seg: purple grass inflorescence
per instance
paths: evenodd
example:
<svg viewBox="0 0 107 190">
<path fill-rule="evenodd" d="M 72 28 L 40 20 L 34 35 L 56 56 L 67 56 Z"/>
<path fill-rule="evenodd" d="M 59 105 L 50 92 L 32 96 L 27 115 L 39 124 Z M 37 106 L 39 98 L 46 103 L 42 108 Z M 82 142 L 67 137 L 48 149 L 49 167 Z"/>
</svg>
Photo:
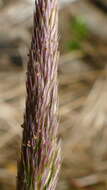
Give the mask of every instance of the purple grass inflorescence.
<svg viewBox="0 0 107 190">
<path fill-rule="evenodd" d="M 27 66 L 27 76 L 26 89 L 27 93 L 26 102 L 26 107 L 23 126 L 23 136 L 21 150 L 21 157 L 18 165 L 17 186 L 17 190 L 55 190 L 56 185 L 59 171 L 60 167 L 60 145 L 58 141 L 57 135 L 58 131 L 58 94 L 57 73 L 59 53 L 58 52 L 58 0 L 37 0 L 35 4 L 36 10 L 34 14 L 34 25 L 31 46 L 29 53 L 29 60 Z"/>
</svg>

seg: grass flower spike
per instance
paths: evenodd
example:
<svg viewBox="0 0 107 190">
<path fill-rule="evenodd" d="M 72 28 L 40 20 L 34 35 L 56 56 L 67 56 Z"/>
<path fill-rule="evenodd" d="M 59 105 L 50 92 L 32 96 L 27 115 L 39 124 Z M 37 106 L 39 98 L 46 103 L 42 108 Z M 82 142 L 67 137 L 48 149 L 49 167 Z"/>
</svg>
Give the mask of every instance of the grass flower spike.
<svg viewBox="0 0 107 190">
<path fill-rule="evenodd" d="M 17 190 L 54 190 L 56 186 L 59 171 L 60 167 L 60 146 L 57 139 L 58 123 L 58 110 L 57 77 L 58 57 L 59 57 L 58 48 L 58 0 L 37 0 L 35 4 L 34 23 L 32 39 L 31 46 L 29 53 L 29 60 L 27 66 L 27 76 L 26 89 L 27 93 L 26 102 L 26 107 L 23 126 L 23 136 L 21 150 L 21 157 L 18 166 L 17 186 Z"/>
</svg>

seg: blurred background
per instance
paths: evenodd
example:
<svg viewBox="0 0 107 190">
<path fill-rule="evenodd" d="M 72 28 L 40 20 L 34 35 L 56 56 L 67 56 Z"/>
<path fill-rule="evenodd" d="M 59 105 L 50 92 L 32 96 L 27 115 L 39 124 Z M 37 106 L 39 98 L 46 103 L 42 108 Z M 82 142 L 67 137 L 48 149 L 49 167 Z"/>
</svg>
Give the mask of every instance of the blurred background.
<svg viewBox="0 0 107 190">
<path fill-rule="evenodd" d="M 62 139 L 62 150 L 63 160 L 59 182 L 57 188 L 59 190 L 107 190 L 107 0 L 60 0 L 59 21 L 59 27 L 60 49 L 61 54 L 58 73 L 59 75 L 60 117 L 60 127 L 59 134 Z M 19 150 L 21 139 L 21 125 L 23 121 L 23 116 L 25 104 L 25 82 L 26 76 L 25 71 L 27 60 L 27 56 L 30 45 L 32 28 L 34 0 L 0 0 L 0 190 L 15 190 L 15 186 L 17 166 L 17 160 L 19 156 Z"/>
</svg>

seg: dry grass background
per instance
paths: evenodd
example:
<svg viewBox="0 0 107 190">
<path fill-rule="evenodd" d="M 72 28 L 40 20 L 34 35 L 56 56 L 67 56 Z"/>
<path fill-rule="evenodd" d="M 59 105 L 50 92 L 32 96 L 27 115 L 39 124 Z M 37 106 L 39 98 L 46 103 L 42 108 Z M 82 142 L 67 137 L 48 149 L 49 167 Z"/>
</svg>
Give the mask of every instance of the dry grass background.
<svg viewBox="0 0 107 190">
<path fill-rule="evenodd" d="M 90 36 L 82 45 L 84 51 L 78 50 L 68 53 L 64 50 L 63 45 L 61 45 L 61 51 L 63 54 L 60 59 L 59 70 L 59 85 L 60 107 L 59 113 L 60 117 L 60 128 L 59 135 L 62 139 L 62 155 L 63 159 L 60 180 L 57 189 L 66 190 L 72 190 L 76 189 L 87 190 L 91 189 L 102 190 L 107 190 L 107 68 L 106 64 L 107 58 L 107 15 L 87 0 L 81 0 L 67 7 L 60 11 L 61 44 L 63 44 L 72 36 L 68 33 L 69 19 L 76 16 L 82 16 L 86 19 L 87 25 L 90 31 Z M 25 66 L 17 66 L 13 64 L 11 57 L 15 56 L 19 56 L 24 65 L 27 59 L 26 56 L 30 40 L 32 25 L 32 5 L 29 0 L 27 1 L 21 1 L 15 2 L 11 1 L 1 1 L 0 22 L 1 27 L 0 32 L 0 44 L 3 42 L 10 45 L 4 47 L 0 46 L 0 126 L 0 189 L 4 190 L 15 189 L 16 169 L 17 159 L 19 155 L 19 150 L 21 135 L 21 125 L 23 121 L 24 106 L 25 100 L 25 80 L 26 76 L 25 71 Z M 63 26 L 62 19 L 65 21 Z"/>
</svg>

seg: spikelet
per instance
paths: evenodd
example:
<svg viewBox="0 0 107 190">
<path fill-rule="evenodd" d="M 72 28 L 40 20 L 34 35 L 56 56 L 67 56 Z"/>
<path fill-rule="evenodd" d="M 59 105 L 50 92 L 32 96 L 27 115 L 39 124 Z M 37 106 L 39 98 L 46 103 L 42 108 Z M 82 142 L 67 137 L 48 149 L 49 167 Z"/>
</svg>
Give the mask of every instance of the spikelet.
<svg viewBox="0 0 107 190">
<path fill-rule="evenodd" d="M 34 14 L 34 25 L 31 46 L 29 53 L 29 59 L 27 67 L 27 76 L 26 89 L 27 93 L 26 102 L 26 107 L 24 119 L 23 130 L 23 135 L 21 151 L 21 158 L 18 165 L 17 190 L 54 190 L 56 186 L 59 171 L 60 167 L 60 147 L 59 143 L 57 139 L 58 121 L 58 98 L 57 89 L 58 87 L 57 82 L 58 54 L 58 7 L 57 0 L 37 0 L 35 4 L 36 10 Z"/>
</svg>

